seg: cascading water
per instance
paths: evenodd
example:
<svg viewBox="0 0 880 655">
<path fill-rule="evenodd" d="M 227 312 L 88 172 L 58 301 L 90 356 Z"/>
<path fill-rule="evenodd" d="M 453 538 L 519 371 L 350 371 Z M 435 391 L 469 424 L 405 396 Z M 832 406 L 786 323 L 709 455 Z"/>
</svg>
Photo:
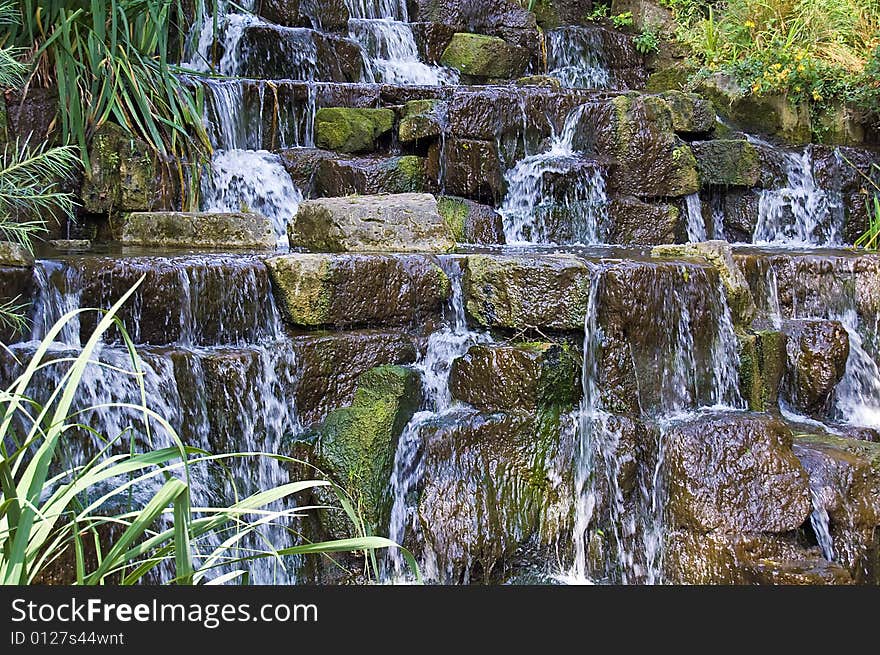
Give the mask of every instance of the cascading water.
<svg viewBox="0 0 880 655">
<path fill-rule="evenodd" d="M 554 136 L 547 152 L 528 156 L 516 163 L 505 175 L 508 190 L 500 209 L 507 243 L 513 245 L 566 242 L 570 243 L 593 244 L 601 242 L 600 230 L 607 217 L 607 200 L 604 175 L 598 164 L 585 160 L 573 145 L 580 126 L 580 122 L 588 106 L 583 104 L 568 115 L 562 133 Z"/>
<path fill-rule="evenodd" d="M 348 27 L 350 37 L 360 45 L 364 55 L 366 81 L 371 82 L 391 84 L 439 85 L 457 83 L 457 76 L 453 70 L 425 64 L 419 60 L 418 50 L 412 28 L 408 22 L 408 13 L 405 0 L 345 0 L 350 16 Z"/>
<path fill-rule="evenodd" d="M 547 62 L 548 74 L 560 80 L 563 87 L 574 88 L 610 88 L 612 84 L 604 53 L 600 31 L 574 27 L 563 27 L 546 31 Z"/>
<path fill-rule="evenodd" d="M 99 262 L 97 271 L 78 263 L 38 261 L 33 274 L 37 291 L 30 341 L 10 345 L 10 351 L 23 361 L 52 324 L 65 313 L 86 303 L 106 307 L 145 270 L 149 279 L 130 301 L 130 313 L 120 315 L 137 341 L 135 326 L 143 320 L 161 320 L 155 310 L 147 317 L 144 302 L 164 279 L 172 288 L 158 287 L 174 299 L 176 315 L 164 316 L 165 322 L 147 332 L 162 345 L 136 344 L 143 374 L 140 379 L 130 373 L 133 367 L 128 350 L 109 333 L 95 355 L 96 362 L 87 366 L 75 400 L 75 409 L 102 406 L 79 415 L 81 422 L 108 438 L 136 439 L 142 447 L 166 447 L 174 444 L 160 425 L 151 424 L 151 442 L 147 445 L 142 412 L 133 409 L 107 406 L 116 403 L 140 403 L 142 383 L 151 408 L 167 420 L 187 445 L 213 452 L 281 452 L 281 439 L 299 430 L 294 397 L 296 363 L 291 341 L 287 337 L 268 289 L 267 273 L 259 259 L 246 256 L 177 257 L 173 258 L 129 258 Z M 240 497 L 289 482 L 289 473 L 274 459 L 246 457 L 227 461 L 228 475 L 214 467 L 194 466 L 191 490 L 193 507 L 231 505 L 233 483 Z M 263 558 L 248 565 L 252 583 L 295 582 L 295 560 L 283 570 L 273 558 Z M 268 524 L 236 546 L 241 554 L 250 549 L 265 550 L 266 540 L 277 548 L 293 544 L 285 525 Z M 80 348 L 79 324 L 71 324 L 51 350 L 54 360 L 76 356 Z M 66 371 L 64 364 L 44 368 L 31 387 L 35 398 L 47 397 Z M 77 465 L 99 446 L 89 432 L 81 431 L 75 446 L 67 449 L 68 464 Z M 220 542 L 204 541 L 194 544 L 199 559 L 209 555 Z M 16 364 L 4 358 L 2 370 L 5 379 L 15 374 Z M 209 578 L 224 572 L 222 566 L 209 574 Z M 107 287 L 101 270 L 109 270 Z M 165 566 L 162 576 L 173 572 Z"/>
<path fill-rule="evenodd" d="M 656 584 L 662 582 L 666 489 L 664 475 L 665 435 L 670 424 L 691 419 L 702 409 L 720 410 L 745 408 L 738 387 L 736 338 L 727 301 L 720 282 L 702 310 L 711 312 L 715 332 L 707 349 L 695 346 L 693 316 L 705 296 L 704 281 L 682 268 L 672 288 L 665 288 L 660 320 L 669 341 L 654 345 L 653 359 L 660 360 L 655 385 L 660 392 L 652 401 L 646 398 L 641 411 L 655 420 L 657 425 L 653 464 L 643 467 L 638 476 L 637 488 L 627 497 L 620 482 L 626 450 L 623 446 L 626 419 L 605 409 L 600 384 L 600 371 L 605 335 L 600 320 L 603 279 L 603 268 L 593 267 L 585 323 L 582 387 L 574 461 L 573 565 L 556 579 L 567 584 L 587 584 L 597 581 Z M 611 549 L 596 560 L 597 536 Z M 700 370 L 709 369 L 713 374 L 701 382 Z"/>
<path fill-rule="evenodd" d="M 701 242 L 707 240 L 707 235 L 705 223 L 702 213 L 702 204 L 698 192 L 685 197 L 685 206 L 687 214 L 686 232 L 688 242 Z"/>
<path fill-rule="evenodd" d="M 462 280 L 463 274 L 459 261 L 452 257 L 443 257 L 440 262 L 451 282 L 452 292 L 444 313 L 445 325 L 430 335 L 425 353 L 415 367 L 421 372 L 424 395 L 424 409 L 413 416 L 399 439 L 390 484 L 393 501 L 389 529 L 389 539 L 403 545 L 408 531 L 417 530 L 414 502 L 413 497 L 422 478 L 422 459 L 423 451 L 422 428 L 455 411 L 454 403 L 449 390 L 449 376 L 454 359 L 466 354 L 470 346 L 491 341 L 489 333 L 470 330 L 465 313 Z M 401 580 L 407 568 L 398 550 L 393 548 L 389 550 L 386 578 L 390 580 Z M 422 572 L 427 580 L 441 580 L 440 572 L 430 565 L 432 559 L 429 552 Z"/>
<path fill-rule="evenodd" d="M 753 236 L 753 242 L 759 244 L 794 247 L 827 246 L 839 244 L 843 221 L 843 203 L 839 193 L 823 189 L 817 183 L 813 174 L 812 149 L 808 146 L 800 153 L 782 152 L 786 171 L 786 183 L 782 187 L 763 190 L 760 195 L 757 222 Z M 764 147 L 773 147 L 751 136 L 750 140 Z"/>
<path fill-rule="evenodd" d="M 248 211 L 257 211 L 271 220 L 279 243 L 285 245 L 287 222 L 296 214 L 299 204 L 303 199 L 302 193 L 293 183 L 283 164 L 279 155 L 265 151 L 239 150 L 216 150 L 212 159 L 211 170 L 202 177 L 202 210 L 207 211 L 229 212 Z"/>
</svg>

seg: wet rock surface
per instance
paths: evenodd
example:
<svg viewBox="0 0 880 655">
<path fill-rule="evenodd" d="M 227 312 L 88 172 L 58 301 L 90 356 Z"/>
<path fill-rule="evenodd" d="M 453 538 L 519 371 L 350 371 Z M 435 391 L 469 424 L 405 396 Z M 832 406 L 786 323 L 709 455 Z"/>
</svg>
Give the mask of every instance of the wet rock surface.
<svg viewBox="0 0 880 655">
<path fill-rule="evenodd" d="M 782 533 L 797 529 L 807 518 L 810 512 L 809 478 L 792 451 L 792 435 L 781 421 L 761 415 L 720 415 L 670 427 L 666 433 L 666 454 L 668 481 L 668 507 L 673 527 L 686 528 L 695 532 Z"/>
<path fill-rule="evenodd" d="M 295 326 L 311 328 L 322 326 L 348 327 L 378 325 L 412 325 L 429 316 L 437 314 L 450 291 L 449 281 L 434 258 L 426 256 L 291 254 L 271 258 L 266 261 L 285 319 Z"/>
<path fill-rule="evenodd" d="M 251 212 L 228 213 L 160 212 L 135 212 L 124 215 L 121 238 L 122 244 L 142 246 L 267 250 L 276 248 L 276 237 L 270 221 L 260 214 Z"/>
<path fill-rule="evenodd" d="M 375 252 L 379 251 L 420 252 L 449 252 L 454 246 L 453 237 L 446 223 L 438 212 L 436 199 L 430 194 L 396 194 L 390 195 L 354 196 L 305 201 L 301 204 L 295 217 L 287 226 L 291 246 L 322 252 Z"/>
<path fill-rule="evenodd" d="M 821 415 L 826 411 L 832 392 L 844 373 L 849 352 L 849 337 L 843 326 L 838 321 L 807 320 L 787 321 L 783 328 L 787 336 L 788 395 L 792 403 L 799 409 L 810 415 Z"/>
</svg>

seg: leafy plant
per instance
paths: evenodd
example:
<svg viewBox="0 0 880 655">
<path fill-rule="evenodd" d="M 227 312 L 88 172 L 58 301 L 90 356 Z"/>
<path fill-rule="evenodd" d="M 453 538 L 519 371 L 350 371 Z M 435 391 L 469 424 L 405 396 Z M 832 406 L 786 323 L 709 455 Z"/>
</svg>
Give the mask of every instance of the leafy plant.
<svg viewBox="0 0 880 655">
<path fill-rule="evenodd" d="M 634 38 L 634 45 L 637 51 L 645 55 L 654 53 L 659 50 L 660 42 L 660 37 L 656 27 L 648 25 L 644 28 L 641 33 Z"/>
<path fill-rule="evenodd" d="M 91 135 L 109 120 L 116 122 L 131 135 L 144 140 L 157 154 L 175 160 L 182 183 L 186 164 L 194 167 L 210 153 L 211 147 L 202 119 L 203 92 L 200 86 L 186 84 L 183 74 L 187 73 L 174 62 L 180 56 L 176 44 L 183 42 L 185 13 L 182 0 L 46 0 L 36 3 L 32 0 L 22 0 L 19 4 L 21 25 L 14 34 L 14 43 L 30 53 L 31 73 L 27 86 L 35 84 L 57 88 L 59 97 L 58 119 L 62 138 L 66 143 L 78 145 L 87 170 L 89 166 L 87 146 Z"/>
<path fill-rule="evenodd" d="M 67 313 L 49 331 L 12 385 L 0 394 L 0 582 L 7 584 L 30 584 L 62 557 L 72 556 L 77 584 L 138 583 L 163 563 L 173 563 L 175 584 L 206 583 L 218 567 L 236 567 L 213 579 L 213 583 L 248 577 L 241 565 L 265 557 L 280 559 L 288 555 L 372 550 L 397 545 L 385 538 L 370 536 L 318 543 L 303 543 L 277 550 L 270 544 L 263 550 L 242 547 L 244 540 L 272 523 L 289 521 L 311 508 L 273 509 L 271 505 L 310 488 L 330 484 L 320 480 L 294 482 L 258 492 L 225 507 L 192 507 L 190 492 L 193 466 L 242 457 L 288 458 L 272 453 L 236 453 L 215 456 L 184 445 L 167 420 L 148 408 L 142 383 L 140 404 L 115 403 L 74 411 L 73 402 L 88 366 L 109 366 L 93 359 L 104 334 L 114 323 L 119 329 L 130 354 L 134 375 L 141 376 L 139 357 L 116 314 L 142 281 L 143 277 L 102 318 L 78 355 L 60 361 L 47 358 L 53 341 L 68 322 L 87 310 L 79 309 Z M 73 433 L 91 430 L 81 423 L 84 411 L 115 408 L 134 410 L 143 417 L 143 429 L 149 441 L 151 422 L 161 427 L 171 440 L 171 446 L 137 452 L 131 442 L 127 450 L 120 442 L 125 435 L 97 435 L 103 443 L 98 453 L 80 465 L 58 466 L 60 448 Z M 70 365 L 43 405 L 29 397 L 29 388 L 39 370 L 62 363 Z M 196 546 L 210 537 L 216 548 L 198 559 Z M 151 485 L 155 490 L 144 503 L 136 501 L 133 491 Z M 419 571 L 412 556 L 401 548 L 417 579 Z M 86 555 L 89 550 L 96 554 L 94 566 Z M 112 542 L 105 548 L 107 533 L 112 532 Z"/>
<path fill-rule="evenodd" d="M 873 192 L 866 200 L 866 206 L 868 217 L 868 225 L 867 230 L 853 243 L 857 247 L 862 247 L 868 250 L 876 250 L 880 249 L 880 184 L 871 177 L 859 171 L 860 175 L 864 178 L 873 190 Z M 880 179 L 880 166 L 874 164 L 872 168 L 876 174 L 877 179 Z M 846 160 L 853 169 L 857 170 L 849 160 Z"/>
<path fill-rule="evenodd" d="M 619 29 L 625 27 L 632 26 L 634 21 L 632 12 L 624 12 L 611 16 L 611 21 L 614 26 Z"/>
</svg>

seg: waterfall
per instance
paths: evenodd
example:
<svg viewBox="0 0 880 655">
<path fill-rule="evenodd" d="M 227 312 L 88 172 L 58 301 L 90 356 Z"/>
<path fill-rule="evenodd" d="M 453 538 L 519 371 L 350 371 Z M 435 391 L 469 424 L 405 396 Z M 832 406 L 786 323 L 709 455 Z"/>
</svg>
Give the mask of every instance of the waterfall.
<svg viewBox="0 0 880 655">
<path fill-rule="evenodd" d="M 350 37 L 360 45 L 364 56 L 366 81 L 375 83 L 429 85 L 434 86 L 457 83 L 458 79 L 455 71 L 435 66 L 430 66 L 420 61 L 413 31 L 410 25 L 405 0 L 345 0 L 350 16 L 348 27 Z"/>
<path fill-rule="evenodd" d="M 570 113 L 560 134 L 554 135 L 548 150 L 539 154 L 528 156 L 516 163 L 505 175 L 508 190 L 500 208 L 507 243 L 513 245 L 552 243 L 559 242 L 590 244 L 600 243 L 600 229 L 607 217 L 607 199 L 604 174 L 596 163 L 584 160 L 573 144 L 588 105 L 582 105 Z"/>
<path fill-rule="evenodd" d="M 800 153 L 782 152 L 786 171 L 786 184 L 779 188 L 762 190 L 759 200 L 758 218 L 753 237 L 755 243 L 772 245 L 809 247 L 839 245 L 843 221 L 843 203 L 839 193 L 822 189 L 817 183 L 813 174 L 812 149 L 808 146 Z M 754 139 L 750 139 L 767 147 L 764 143 Z"/>
<path fill-rule="evenodd" d="M 560 80 L 563 87 L 572 88 L 610 88 L 612 85 L 603 47 L 601 34 L 598 30 L 586 29 L 578 27 L 562 27 L 546 31 L 547 63 L 548 74 Z"/>
<path fill-rule="evenodd" d="M 449 389 L 449 377 L 453 361 L 466 354 L 471 346 L 492 341 L 490 334 L 471 330 L 467 323 L 462 286 L 463 273 L 459 261 L 453 257 L 441 257 L 441 264 L 451 283 L 451 295 L 444 312 L 444 325 L 429 336 L 426 351 L 415 366 L 421 372 L 424 395 L 424 410 L 416 413 L 405 428 L 399 440 L 390 481 L 390 487 L 393 500 L 388 538 L 399 544 L 403 544 L 409 530 L 417 530 L 414 496 L 422 479 L 422 466 L 423 444 L 420 429 L 456 411 Z M 407 568 L 398 550 L 392 547 L 388 555 L 390 570 L 385 572 L 385 579 L 401 580 Z M 432 560 L 429 552 L 426 558 L 428 565 L 423 564 L 423 574 L 427 580 L 440 580 L 440 572 L 429 565 Z"/>
<path fill-rule="evenodd" d="M 229 212 L 256 211 L 270 218 L 280 245 L 286 243 L 287 223 L 296 213 L 303 196 L 301 192 L 293 183 L 279 155 L 265 151 L 241 150 L 217 150 L 214 154 L 209 172 L 202 177 L 202 210 L 207 211 Z"/>
<path fill-rule="evenodd" d="M 67 263 L 38 261 L 33 273 L 36 289 L 31 340 L 11 345 L 10 350 L 22 361 L 32 353 L 47 327 L 68 311 L 86 304 L 107 307 L 145 271 L 149 277 L 120 315 L 135 341 L 140 341 L 133 327 L 143 321 L 159 322 L 168 332 L 161 345 L 135 344 L 143 371 L 142 379 L 133 375 L 129 351 L 109 332 L 95 354 L 95 363 L 87 365 L 74 402 L 74 410 L 112 403 L 140 403 L 142 383 L 151 409 L 168 420 L 187 445 L 214 452 L 247 451 L 281 452 L 281 439 L 300 430 L 294 397 L 296 357 L 271 297 L 267 272 L 259 259 L 248 256 L 216 256 L 98 259 L 95 264 L 73 260 Z M 193 507 L 233 504 L 231 480 L 237 485 L 238 498 L 289 482 L 289 474 L 279 462 L 268 458 L 239 458 L 226 461 L 227 475 L 217 465 L 195 467 L 192 486 Z M 79 421 L 107 438 L 124 437 L 118 448 L 127 448 L 129 438 L 142 447 L 171 447 L 172 440 L 158 424 L 151 424 L 152 441 L 147 444 L 142 412 L 125 408 L 103 407 L 80 414 Z M 246 564 L 253 583 L 295 582 L 295 559 L 283 571 L 271 557 Z M 81 463 L 101 445 L 90 431 L 70 431 L 65 454 L 70 465 Z M 237 548 L 265 550 L 267 540 L 277 548 L 294 544 L 284 525 L 267 525 Z M 43 367 L 30 388 L 35 399 L 47 398 L 68 368 L 62 364 Z M 80 353 L 79 325 L 72 325 L 51 348 L 51 359 L 66 361 Z M 219 541 L 197 542 L 197 561 L 211 553 Z M 18 365 L 4 356 L 0 370 L 6 380 L 15 375 Z M 150 308 L 156 294 L 174 299 L 171 307 Z M 155 489 L 137 489 L 143 500 Z M 165 565 L 160 574 L 170 576 L 173 570 Z M 211 578 L 224 572 L 222 567 L 207 575 Z"/>
<path fill-rule="evenodd" d="M 705 222 L 702 215 L 702 204 L 698 193 L 689 194 L 685 199 L 685 206 L 687 214 L 686 233 L 688 242 L 704 242 L 707 238 Z"/>
<path fill-rule="evenodd" d="M 599 581 L 654 584 L 662 582 L 663 548 L 666 499 L 664 472 L 666 430 L 675 422 L 689 419 L 702 409 L 742 409 L 745 405 L 738 388 L 737 343 L 730 312 L 720 281 L 706 299 L 704 281 L 681 267 L 672 288 L 666 288 L 659 320 L 665 328 L 667 342 L 654 344 L 648 359 L 659 360 L 658 397 L 642 409 L 644 415 L 655 418 L 657 429 L 653 460 L 649 457 L 640 466 L 637 488 L 628 499 L 619 483 L 626 450 L 623 446 L 625 430 L 631 429 L 626 418 L 608 411 L 603 404 L 600 376 L 602 353 L 606 337 L 600 321 L 604 269 L 593 267 L 584 325 L 582 392 L 574 457 L 573 565 L 556 579 L 569 584 L 587 584 Z M 694 343 L 693 313 L 703 301 L 714 319 L 715 333 L 706 352 Z M 593 542 L 598 535 L 611 552 L 601 553 L 601 547 Z M 700 382 L 700 371 L 710 369 L 711 375 L 705 383 Z"/>
</svg>

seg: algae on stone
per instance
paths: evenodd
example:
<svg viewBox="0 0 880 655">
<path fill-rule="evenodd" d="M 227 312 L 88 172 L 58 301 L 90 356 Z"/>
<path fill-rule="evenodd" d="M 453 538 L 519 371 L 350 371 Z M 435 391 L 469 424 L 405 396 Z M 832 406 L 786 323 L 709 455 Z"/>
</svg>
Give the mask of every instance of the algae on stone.
<svg viewBox="0 0 880 655">
<path fill-rule="evenodd" d="M 498 37 L 459 32 L 455 33 L 441 56 L 440 64 L 456 69 L 464 75 L 482 78 L 514 78 L 524 71 L 528 61 L 527 53 L 524 49 L 508 44 L 505 40 Z"/>
<path fill-rule="evenodd" d="M 315 117 L 315 142 L 318 147 L 345 153 L 373 151 L 377 139 L 391 130 L 394 123 L 394 112 L 389 109 L 354 108 L 342 107 L 324 107 L 317 111 Z"/>
</svg>

